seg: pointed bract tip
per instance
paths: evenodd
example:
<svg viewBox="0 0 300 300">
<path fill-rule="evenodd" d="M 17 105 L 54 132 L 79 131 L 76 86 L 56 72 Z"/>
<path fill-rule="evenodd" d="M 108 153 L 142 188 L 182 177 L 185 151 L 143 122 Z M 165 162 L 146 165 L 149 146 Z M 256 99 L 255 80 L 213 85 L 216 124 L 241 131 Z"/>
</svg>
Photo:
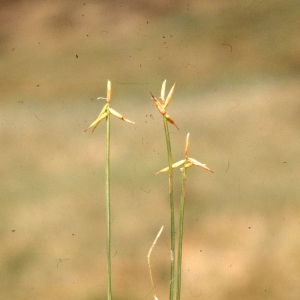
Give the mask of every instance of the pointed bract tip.
<svg viewBox="0 0 300 300">
<path fill-rule="evenodd" d="M 206 166 L 206 164 L 201 163 L 198 161 L 192 158 L 188 158 L 188 161 L 194 165 L 195 166 L 197 166 L 209 171 L 213 173 L 214 173 L 211 169 Z"/>
<path fill-rule="evenodd" d="M 134 124 L 136 123 L 127 119 L 123 118 L 124 121 L 128 123 Z"/>
<path fill-rule="evenodd" d="M 134 122 L 124 118 L 122 115 L 113 109 L 109 107 L 108 109 L 110 112 L 112 114 L 118 118 L 126 122 L 134 124 L 136 123 Z"/>
</svg>

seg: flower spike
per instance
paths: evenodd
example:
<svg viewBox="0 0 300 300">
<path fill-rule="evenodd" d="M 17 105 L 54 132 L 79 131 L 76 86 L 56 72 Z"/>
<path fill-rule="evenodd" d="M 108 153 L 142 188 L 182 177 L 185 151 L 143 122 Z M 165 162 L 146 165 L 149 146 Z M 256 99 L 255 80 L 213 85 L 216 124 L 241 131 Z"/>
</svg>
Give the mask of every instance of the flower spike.
<svg viewBox="0 0 300 300">
<path fill-rule="evenodd" d="M 186 138 L 186 142 L 185 151 L 184 153 L 187 160 L 188 154 L 189 140 L 189 135 L 191 134 L 188 133 Z"/>
<path fill-rule="evenodd" d="M 92 131 L 93 132 L 101 121 L 107 117 L 109 113 L 113 114 L 113 115 L 122 120 L 129 123 L 135 124 L 135 122 L 129 120 L 124 118 L 122 115 L 113 109 L 109 107 L 111 99 L 112 90 L 111 89 L 111 84 L 110 80 L 108 80 L 107 85 L 107 98 L 98 97 L 97 99 L 106 99 L 107 101 L 107 102 L 102 109 L 97 119 L 86 129 L 83 131 L 85 132 L 89 129 L 93 127 L 94 127 Z"/>
<path fill-rule="evenodd" d="M 112 91 L 111 88 L 111 84 L 110 80 L 108 80 L 107 85 L 107 103 L 110 103 Z"/>
<path fill-rule="evenodd" d="M 164 99 L 165 93 L 166 81 L 165 79 L 162 85 L 161 94 L 160 100 L 161 99 L 163 106 L 165 102 L 165 97 Z"/>
<path fill-rule="evenodd" d="M 181 167 L 180 169 L 182 172 L 184 168 L 186 169 L 191 167 L 193 166 L 197 166 L 214 173 L 213 171 L 204 164 L 200 162 L 193 158 L 191 158 L 187 156 L 188 152 L 189 140 L 189 132 L 187 135 L 185 149 L 185 159 L 183 160 L 181 160 L 173 164 L 172 165 L 172 169 Z M 167 172 L 169 169 L 169 167 L 167 167 L 155 173 L 154 175 L 156 175 L 163 172 Z"/>
<path fill-rule="evenodd" d="M 166 111 L 162 104 L 159 102 L 160 101 L 156 99 L 154 95 L 150 92 L 152 98 L 154 102 L 154 103 L 161 114 L 164 115 L 166 114 Z"/>
<path fill-rule="evenodd" d="M 176 83 L 175 82 L 171 89 L 165 101 L 165 109 L 167 107 L 171 99 L 174 92 L 175 87 Z"/>
<path fill-rule="evenodd" d="M 166 114 L 166 108 L 168 105 L 171 99 L 174 92 L 175 87 L 176 83 L 173 85 L 166 99 L 165 98 L 165 94 L 166 80 L 162 83 L 161 96 L 160 98 L 161 102 L 150 92 L 150 94 L 153 100 L 155 105 L 161 114 L 166 117 L 167 121 L 174 125 L 178 130 L 180 130 L 179 129 L 175 123 L 171 118 L 170 116 Z"/>
</svg>

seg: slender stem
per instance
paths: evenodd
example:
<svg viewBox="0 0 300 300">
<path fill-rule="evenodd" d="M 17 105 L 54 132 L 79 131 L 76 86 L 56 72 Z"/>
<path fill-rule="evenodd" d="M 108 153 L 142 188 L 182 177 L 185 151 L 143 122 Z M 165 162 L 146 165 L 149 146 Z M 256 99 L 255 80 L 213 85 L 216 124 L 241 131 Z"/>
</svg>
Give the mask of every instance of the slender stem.
<svg viewBox="0 0 300 300">
<path fill-rule="evenodd" d="M 183 229 L 184 213 L 184 209 L 186 194 L 186 172 L 185 163 L 182 172 L 182 187 L 181 191 L 180 210 L 179 228 L 178 247 L 177 270 L 177 285 L 176 300 L 180 300 L 181 290 L 181 275 L 182 257 L 182 253 L 183 233 Z"/>
<path fill-rule="evenodd" d="M 149 250 L 147 258 L 148 256 L 148 263 L 150 278 L 152 286 L 153 293 L 154 297 L 154 299 L 159 299 L 156 296 L 155 288 L 152 274 L 150 259 L 151 253 L 158 239 L 161 234 L 164 227 L 164 225 L 163 225 L 157 235 L 150 249 Z"/>
<path fill-rule="evenodd" d="M 106 211 L 107 233 L 107 239 L 106 243 L 107 251 L 107 300 L 111 300 L 112 296 L 111 287 L 111 230 L 110 209 L 110 114 L 108 114 L 106 118 L 106 179 L 105 177 L 106 185 Z"/>
<path fill-rule="evenodd" d="M 169 175 L 169 197 L 170 201 L 171 223 L 171 260 L 170 281 L 170 285 L 169 300 L 173 300 L 174 296 L 175 276 L 175 217 L 174 206 L 173 185 L 173 178 L 172 157 L 171 146 L 169 133 L 167 119 L 165 114 L 163 117 L 165 134 L 166 138 L 167 150 L 168 157 Z"/>
</svg>

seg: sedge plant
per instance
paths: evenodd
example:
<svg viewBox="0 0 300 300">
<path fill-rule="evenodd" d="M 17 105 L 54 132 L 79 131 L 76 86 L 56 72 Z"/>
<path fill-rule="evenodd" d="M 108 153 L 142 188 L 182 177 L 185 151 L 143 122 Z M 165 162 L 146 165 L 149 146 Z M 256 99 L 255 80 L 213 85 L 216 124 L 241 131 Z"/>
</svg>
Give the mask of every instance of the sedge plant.
<svg viewBox="0 0 300 300">
<path fill-rule="evenodd" d="M 153 100 L 159 112 L 163 117 L 163 121 L 166 141 L 168 161 L 169 170 L 168 168 L 169 180 L 169 198 L 170 204 L 171 236 L 171 260 L 170 279 L 170 283 L 169 300 L 173 300 L 174 296 L 175 276 L 175 213 L 174 204 L 173 181 L 172 155 L 170 137 L 169 133 L 168 122 L 174 125 L 178 129 L 177 125 L 175 123 L 171 118 L 166 112 L 166 109 L 172 97 L 175 86 L 175 82 L 165 100 L 166 79 L 162 85 L 160 101 L 151 93 L 150 93 Z"/>
<path fill-rule="evenodd" d="M 111 216 L 110 210 L 111 212 L 110 205 L 111 201 L 110 200 L 110 116 L 111 114 L 124 121 L 130 123 L 134 124 L 136 123 L 126 119 L 119 113 L 110 107 L 111 98 L 112 92 L 111 87 L 111 83 L 108 79 L 107 86 L 107 97 L 105 98 L 107 102 L 102 109 L 99 115 L 95 121 L 86 129 L 83 131 L 85 132 L 91 128 L 93 128 L 92 131 L 93 132 L 102 120 L 106 119 L 106 160 L 105 175 L 106 197 L 106 228 L 107 232 L 106 237 L 107 259 L 107 300 L 111 300 L 112 298 L 111 270 L 111 221 L 110 214 Z M 103 99 L 101 96 L 97 99 Z"/>
<path fill-rule="evenodd" d="M 181 191 L 180 208 L 179 223 L 178 246 L 177 260 L 176 283 L 176 300 L 180 300 L 181 294 L 181 278 L 182 256 L 183 230 L 184 217 L 184 213 L 186 194 L 186 169 L 193 166 L 197 166 L 209 171 L 213 173 L 213 171 L 206 166 L 207 165 L 202 163 L 192 158 L 188 157 L 189 138 L 189 134 L 188 132 L 186 139 L 185 152 L 184 150 L 185 159 L 179 161 L 175 163 L 170 167 L 175 168 L 179 168 L 182 173 Z M 156 175 L 160 173 L 169 171 L 169 167 L 167 167 L 154 174 Z"/>
</svg>

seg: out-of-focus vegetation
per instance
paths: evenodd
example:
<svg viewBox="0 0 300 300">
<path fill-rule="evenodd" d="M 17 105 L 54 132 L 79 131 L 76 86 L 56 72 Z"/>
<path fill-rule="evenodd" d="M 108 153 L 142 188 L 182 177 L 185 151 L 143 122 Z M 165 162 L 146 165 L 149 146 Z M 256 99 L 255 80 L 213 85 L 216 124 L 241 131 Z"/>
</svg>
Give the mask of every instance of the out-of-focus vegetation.
<svg viewBox="0 0 300 300">
<path fill-rule="evenodd" d="M 105 96 L 107 78 L 112 81 L 113 107 L 137 123 L 134 127 L 113 119 L 112 138 L 113 288 L 114 299 L 152 299 L 147 266 L 147 253 L 160 226 L 164 224 L 165 229 L 152 254 L 153 271 L 159 299 L 166 299 L 168 294 L 169 262 L 169 211 L 167 177 L 163 174 L 153 177 L 154 173 L 167 165 L 161 119 L 151 101 L 149 91 L 159 95 L 162 80 L 167 79 L 168 88 L 177 80 L 170 113 L 181 130 L 171 129 L 174 161 L 181 159 L 186 133 L 191 132 L 190 155 L 209 165 L 216 173 L 211 174 L 195 168 L 188 170 L 188 179 L 182 275 L 182 299 L 298 299 L 300 270 L 299 257 L 299 155 L 299 96 L 299 42 L 300 4 L 295 1 L 102 1 L 2 1 L 0 12 L 0 64 L 1 116 L 0 137 L 2 177 L 0 183 L 1 196 L 0 229 L 2 244 L 0 253 L 1 295 L 5 299 L 105 299 L 105 255 L 104 130 L 100 123 L 94 134 L 81 133 L 96 117 L 103 105 L 96 97 Z M 180 175 L 175 172 L 175 194 L 179 202 Z"/>
</svg>

